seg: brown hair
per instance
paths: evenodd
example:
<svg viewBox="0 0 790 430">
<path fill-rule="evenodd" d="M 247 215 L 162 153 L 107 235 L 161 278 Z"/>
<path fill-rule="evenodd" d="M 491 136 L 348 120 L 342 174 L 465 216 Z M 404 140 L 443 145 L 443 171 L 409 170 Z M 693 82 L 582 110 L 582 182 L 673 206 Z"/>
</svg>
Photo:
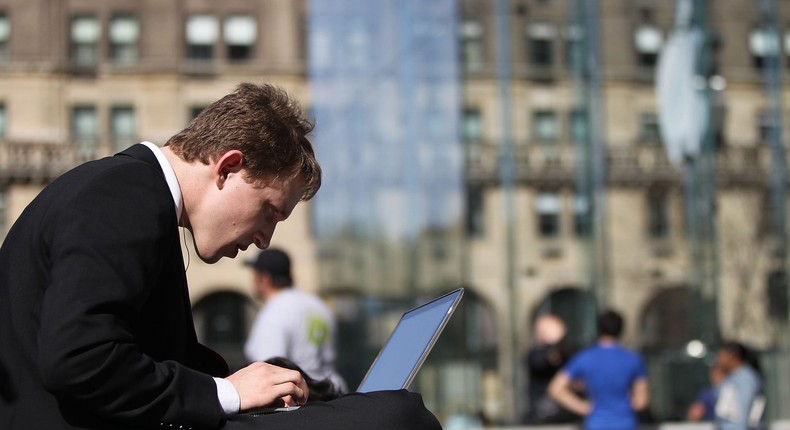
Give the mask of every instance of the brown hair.
<svg viewBox="0 0 790 430">
<path fill-rule="evenodd" d="M 265 360 L 265 362 L 283 368 L 299 371 L 306 383 L 309 389 L 309 396 L 307 403 L 319 401 L 329 401 L 338 398 L 342 393 L 339 387 L 334 384 L 330 378 L 318 380 L 314 379 L 303 370 L 302 368 L 292 361 L 283 357 L 277 356 Z"/>
<path fill-rule="evenodd" d="M 209 105 L 180 132 L 170 138 L 166 144 L 176 154 L 187 162 L 199 161 L 207 165 L 231 149 L 242 151 L 245 177 L 248 181 L 291 180 L 301 175 L 305 183 L 301 200 L 310 200 L 321 186 L 321 170 L 307 135 L 313 130 L 313 124 L 305 117 L 299 104 L 280 88 L 267 84 L 257 85 L 243 82 L 231 93 Z"/>
</svg>

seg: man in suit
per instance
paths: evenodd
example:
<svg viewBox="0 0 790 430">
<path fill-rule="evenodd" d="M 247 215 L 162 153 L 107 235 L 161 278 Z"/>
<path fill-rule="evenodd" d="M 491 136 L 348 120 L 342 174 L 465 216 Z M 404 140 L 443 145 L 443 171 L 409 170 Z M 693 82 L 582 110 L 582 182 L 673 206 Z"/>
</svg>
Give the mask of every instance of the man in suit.
<svg viewBox="0 0 790 430">
<path fill-rule="evenodd" d="M 22 213 L 0 248 L 0 429 L 87 429 L 166 428 L 439 428 L 438 423 L 416 394 L 398 391 L 346 396 L 325 404 L 306 406 L 294 412 L 252 417 L 239 413 L 263 406 L 305 404 L 310 392 L 299 372 L 259 362 L 231 374 L 221 357 L 197 342 L 191 314 L 178 226 L 190 231 L 197 256 L 210 264 L 254 245 L 265 250 L 278 222 L 285 220 L 300 200 L 309 200 L 319 189 L 322 175 L 307 136 L 312 127 L 290 96 L 273 86 L 242 84 L 232 93 L 210 105 L 162 148 L 146 141 L 116 155 L 81 165 L 49 184 Z"/>
</svg>

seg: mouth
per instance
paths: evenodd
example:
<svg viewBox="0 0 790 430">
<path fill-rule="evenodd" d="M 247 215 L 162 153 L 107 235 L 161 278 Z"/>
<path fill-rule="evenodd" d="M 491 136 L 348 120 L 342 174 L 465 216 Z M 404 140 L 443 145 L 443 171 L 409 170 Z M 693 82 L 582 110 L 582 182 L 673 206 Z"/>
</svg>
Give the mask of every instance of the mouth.
<svg viewBox="0 0 790 430">
<path fill-rule="evenodd" d="M 239 252 L 248 250 L 249 245 L 236 244 L 230 253 L 233 254 L 228 257 L 233 258 L 234 258 L 238 256 Z"/>
</svg>

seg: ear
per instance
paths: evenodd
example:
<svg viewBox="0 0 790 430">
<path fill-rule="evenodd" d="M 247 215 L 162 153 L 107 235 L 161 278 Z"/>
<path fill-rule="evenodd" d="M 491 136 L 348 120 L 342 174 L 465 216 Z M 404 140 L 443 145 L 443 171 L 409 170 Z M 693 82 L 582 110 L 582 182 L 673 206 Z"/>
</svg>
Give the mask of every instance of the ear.
<svg viewBox="0 0 790 430">
<path fill-rule="evenodd" d="M 219 189 L 223 188 L 226 181 L 231 174 L 236 174 L 241 172 L 243 167 L 243 155 L 241 151 L 237 150 L 230 150 L 225 153 L 218 159 L 214 165 L 212 172 L 214 175 L 215 181 Z"/>
</svg>

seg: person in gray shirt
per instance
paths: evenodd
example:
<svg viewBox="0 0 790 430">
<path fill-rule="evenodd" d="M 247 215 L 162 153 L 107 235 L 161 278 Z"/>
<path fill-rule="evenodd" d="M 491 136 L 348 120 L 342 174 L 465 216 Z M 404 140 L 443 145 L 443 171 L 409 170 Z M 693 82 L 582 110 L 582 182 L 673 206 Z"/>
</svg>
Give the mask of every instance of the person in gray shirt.
<svg viewBox="0 0 790 430">
<path fill-rule="evenodd" d="M 749 351 L 742 345 L 736 342 L 725 342 L 721 347 L 717 356 L 717 364 L 724 370 L 727 375 L 721 385 L 715 409 L 715 418 L 716 428 L 722 430 L 743 430 L 760 428 L 760 421 L 765 403 L 762 393 L 762 381 L 760 375 L 754 366 L 749 363 Z"/>
</svg>

